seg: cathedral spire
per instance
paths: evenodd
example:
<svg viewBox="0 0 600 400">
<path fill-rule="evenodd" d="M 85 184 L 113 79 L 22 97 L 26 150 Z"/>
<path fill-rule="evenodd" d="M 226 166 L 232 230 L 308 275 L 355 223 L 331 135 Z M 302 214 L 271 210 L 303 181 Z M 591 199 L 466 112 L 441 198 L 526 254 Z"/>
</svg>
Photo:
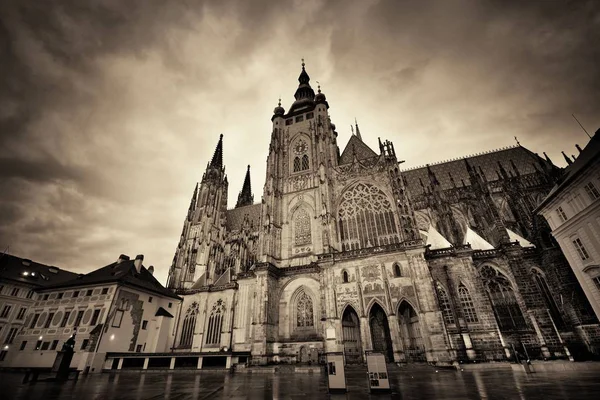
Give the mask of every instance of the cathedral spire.
<svg viewBox="0 0 600 400">
<path fill-rule="evenodd" d="M 196 184 L 192 198 L 190 204 L 188 211 L 188 220 L 191 220 L 192 216 L 193 213 L 196 207 L 198 191 L 198 184 Z"/>
<path fill-rule="evenodd" d="M 222 168 L 223 164 L 223 143 L 222 145 L 223 138 L 223 134 L 221 134 L 220 137 L 219 141 L 216 148 L 210 164 L 211 167 Z"/>
<path fill-rule="evenodd" d="M 250 170 L 250 165 L 247 166 L 247 171 L 243 185 L 242 191 L 239 193 L 236 208 L 253 204 L 253 197 L 251 189 Z"/>
<path fill-rule="evenodd" d="M 358 126 L 356 118 L 355 119 L 355 129 L 356 135 L 362 142 L 361 132 L 360 134 L 359 126 Z"/>
</svg>

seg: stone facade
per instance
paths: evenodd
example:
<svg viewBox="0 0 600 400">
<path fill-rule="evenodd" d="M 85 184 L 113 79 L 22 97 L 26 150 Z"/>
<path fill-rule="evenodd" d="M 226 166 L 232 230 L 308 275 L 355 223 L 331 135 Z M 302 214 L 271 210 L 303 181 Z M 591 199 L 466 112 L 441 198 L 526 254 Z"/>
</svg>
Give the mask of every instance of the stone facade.
<svg viewBox="0 0 600 400">
<path fill-rule="evenodd" d="M 534 215 L 533 210 L 550 189 L 561 172 L 553 163 L 520 146 L 402 171 L 392 142 L 379 140 L 379 154 L 363 143 L 359 126 L 340 155 L 335 125 L 330 120 L 325 94 L 314 93 L 303 65 L 294 102 L 287 112 L 279 105 L 274 111 L 265 182 L 261 203 L 251 205 L 249 171 L 235 209 L 227 210 L 227 179 L 224 172 L 222 136 L 200 184 L 196 187 L 169 275 L 168 287 L 184 297 L 174 349 L 183 352 L 249 352 L 252 363 L 317 361 L 322 353 L 344 351 L 348 362 L 362 362 L 366 350 L 382 351 L 389 361 L 407 362 L 422 361 L 446 364 L 472 360 L 502 360 L 511 356 L 511 347 L 526 345 L 533 355 L 567 357 L 571 351 L 582 357 L 594 348 L 598 323 L 544 220 Z"/>
</svg>

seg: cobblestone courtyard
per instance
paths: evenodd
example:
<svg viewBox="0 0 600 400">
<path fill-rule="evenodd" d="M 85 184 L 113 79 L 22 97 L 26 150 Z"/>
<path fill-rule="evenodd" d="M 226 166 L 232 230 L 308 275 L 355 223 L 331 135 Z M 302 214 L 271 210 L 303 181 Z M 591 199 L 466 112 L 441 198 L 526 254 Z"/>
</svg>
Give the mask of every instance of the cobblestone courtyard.
<svg viewBox="0 0 600 400">
<path fill-rule="evenodd" d="M 172 400 L 197 399 L 305 399 L 331 398 L 327 391 L 326 374 L 286 374 L 238 373 L 233 375 L 222 372 L 203 372 L 199 373 L 151 373 L 141 374 L 137 373 L 105 374 L 81 377 L 79 381 L 62 384 L 47 382 L 38 382 L 32 385 L 21 384 L 22 374 L 0 373 L 3 394 L 0 398 L 13 400 L 24 399 L 78 399 L 91 400 L 168 399 Z M 335 399 L 383 398 L 407 399 L 600 399 L 600 382 L 597 371 L 540 372 L 529 375 L 508 370 L 450 371 L 446 370 L 390 371 L 392 394 L 369 395 L 364 372 L 356 370 L 347 372 L 348 394 L 332 395 Z"/>
</svg>

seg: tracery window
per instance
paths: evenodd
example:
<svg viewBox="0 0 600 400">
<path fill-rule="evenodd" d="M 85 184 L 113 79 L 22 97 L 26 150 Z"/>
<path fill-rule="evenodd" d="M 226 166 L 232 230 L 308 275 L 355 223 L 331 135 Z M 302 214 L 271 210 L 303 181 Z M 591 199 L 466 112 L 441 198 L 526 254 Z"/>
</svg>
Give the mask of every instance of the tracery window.
<svg viewBox="0 0 600 400">
<path fill-rule="evenodd" d="M 552 318 L 557 327 L 564 327 L 565 323 L 554 299 L 549 288 L 546 280 L 543 274 L 537 269 L 532 269 L 533 278 L 545 301 L 547 305 L 550 312 Z"/>
<path fill-rule="evenodd" d="M 309 169 L 310 165 L 309 166 L 308 145 L 304 140 L 300 139 L 294 145 L 292 149 L 294 154 L 293 167 L 293 172 L 299 172 L 304 171 Z"/>
<path fill-rule="evenodd" d="M 436 289 L 440 307 L 445 324 L 455 324 L 455 321 L 451 305 L 450 300 L 446 291 L 439 282 L 436 285 Z"/>
<path fill-rule="evenodd" d="M 211 312 L 208 322 L 207 332 L 206 337 L 206 345 L 219 345 L 220 343 L 222 326 L 225 309 L 224 301 L 220 298 L 213 306 Z"/>
<path fill-rule="evenodd" d="M 481 274 L 491 301 L 496 319 L 501 330 L 518 330 L 527 328 L 526 322 L 517 300 L 514 290 L 508 278 L 494 267 L 488 265 L 481 268 Z"/>
<path fill-rule="evenodd" d="M 303 291 L 297 296 L 296 308 L 296 312 L 297 316 L 296 321 L 296 326 L 301 328 L 312 327 L 314 326 L 313 309 L 313 303 L 311 298 Z"/>
<path fill-rule="evenodd" d="M 463 311 L 463 315 L 467 323 L 477 323 L 478 319 L 474 305 L 473 301 L 467 288 L 461 283 L 458 289 L 459 299 Z"/>
<path fill-rule="evenodd" d="M 193 302 L 190 306 L 187 311 L 183 322 L 182 327 L 179 346 L 181 348 L 191 348 L 192 346 L 193 338 L 197 315 L 199 310 L 199 306 L 197 302 Z"/>
<path fill-rule="evenodd" d="M 296 213 L 294 219 L 294 242 L 296 246 L 304 245 L 311 243 L 311 225 L 310 216 L 304 208 L 300 208 Z"/>
<path fill-rule="evenodd" d="M 399 238 L 392 205 L 385 193 L 375 186 L 364 183 L 359 183 L 352 188 L 344 192 L 339 208 L 339 227 L 343 250 L 351 250 L 395 243 L 399 242 Z"/>
</svg>

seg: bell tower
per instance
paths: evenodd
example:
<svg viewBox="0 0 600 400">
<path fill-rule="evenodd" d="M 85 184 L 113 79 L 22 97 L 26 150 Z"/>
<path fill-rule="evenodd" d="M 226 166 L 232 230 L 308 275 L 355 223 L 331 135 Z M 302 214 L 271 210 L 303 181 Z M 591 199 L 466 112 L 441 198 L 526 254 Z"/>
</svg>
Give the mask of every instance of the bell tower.
<svg viewBox="0 0 600 400">
<path fill-rule="evenodd" d="M 337 134 L 328 114 L 329 105 L 319 86 L 317 95 L 313 90 L 303 61 L 297 90 L 294 95 L 295 99 L 287 113 L 279 101 L 272 118 L 272 131 L 263 196 L 260 260 L 281 267 L 305 264 L 316 259 L 316 255 L 329 251 L 334 227 L 330 214 L 332 198 L 331 171 L 338 161 Z"/>
</svg>

